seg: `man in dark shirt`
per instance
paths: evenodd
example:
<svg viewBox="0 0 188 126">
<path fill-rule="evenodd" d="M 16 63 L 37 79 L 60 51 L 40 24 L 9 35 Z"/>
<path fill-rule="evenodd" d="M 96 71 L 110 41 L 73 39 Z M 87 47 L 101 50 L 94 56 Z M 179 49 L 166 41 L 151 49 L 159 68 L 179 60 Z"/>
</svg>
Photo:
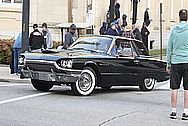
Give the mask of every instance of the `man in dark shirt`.
<svg viewBox="0 0 188 126">
<path fill-rule="evenodd" d="M 29 47 L 30 45 L 31 50 L 41 49 L 42 47 L 43 40 L 42 33 L 38 30 L 38 26 L 39 25 L 35 24 L 33 26 L 34 31 L 30 34 L 29 43 Z"/>
<path fill-rule="evenodd" d="M 73 23 L 70 27 L 70 31 L 65 35 L 65 39 L 63 48 L 66 49 L 73 43 L 75 42 L 77 38 L 75 33 L 76 31 L 76 27 Z"/>
</svg>

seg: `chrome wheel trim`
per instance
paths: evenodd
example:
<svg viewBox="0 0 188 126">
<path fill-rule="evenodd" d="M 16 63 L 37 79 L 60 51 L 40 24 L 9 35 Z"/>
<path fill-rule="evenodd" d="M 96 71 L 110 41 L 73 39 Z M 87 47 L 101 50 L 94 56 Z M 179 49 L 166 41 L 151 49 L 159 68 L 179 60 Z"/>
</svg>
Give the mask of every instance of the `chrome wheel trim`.
<svg viewBox="0 0 188 126">
<path fill-rule="evenodd" d="M 145 78 L 144 80 L 144 84 L 146 88 L 150 90 L 154 87 L 155 83 L 155 79 L 151 78 Z"/>
<path fill-rule="evenodd" d="M 85 69 L 87 70 L 83 70 L 77 82 L 76 83 L 76 87 L 78 92 L 82 95 L 88 95 L 94 90 L 96 81 L 94 73 L 89 70 Z"/>
<path fill-rule="evenodd" d="M 84 92 L 88 91 L 92 85 L 92 80 L 91 76 L 87 73 L 83 73 L 83 75 L 82 73 L 79 79 L 78 84 L 78 85 L 81 91 L 82 90 Z"/>
</svg>

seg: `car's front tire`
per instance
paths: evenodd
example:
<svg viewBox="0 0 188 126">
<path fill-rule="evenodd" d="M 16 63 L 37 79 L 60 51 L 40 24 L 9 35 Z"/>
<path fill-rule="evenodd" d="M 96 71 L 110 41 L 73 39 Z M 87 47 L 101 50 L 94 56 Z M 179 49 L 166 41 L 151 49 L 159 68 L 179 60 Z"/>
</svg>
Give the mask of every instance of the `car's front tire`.
<svg viewBox="0 0 188 126">
<path fill-rule="evenodd" d="M 49 82 L 42 81 L 38 80 L 31 79 L 31 82 L 34 88 L 39 91 L 49 91 L 53 86 L 54 85 Z"/>
<path fill-rule="evenodd" d="M 81 73 L 80 77 L 79 78 L 75 84 L 71 84 L 71 88 L 76 95 L 81 95 L 86 96 L 91 94 L 95 88 L 96 84 L 96 75 L 93 69 L 89 67 L 85 67 Z"/>
<path fill-rule="evenodd" d="M 145 91 L 149 91 L 153 90 L 154 86 L 155 86 L 155 82 L 156 82 L 154 78 L 144 78 L 143 80 L 143 84 L 139 86 L 140 90 Z"/>
</svg>

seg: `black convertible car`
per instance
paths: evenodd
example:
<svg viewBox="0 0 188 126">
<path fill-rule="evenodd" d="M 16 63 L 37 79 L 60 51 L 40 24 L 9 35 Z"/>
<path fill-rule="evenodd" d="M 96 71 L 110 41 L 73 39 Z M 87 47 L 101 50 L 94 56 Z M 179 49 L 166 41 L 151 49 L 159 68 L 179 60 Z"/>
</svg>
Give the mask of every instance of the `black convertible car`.
<svg viewBox="0 0 188 126">
<path fill-rule="evenodd" d="M 65 84 L 70 85 L 72 90 L 74 91 L 76 95 L 90 95 L 94 90 L 96 86 L 105 89 L 109 89 L 113 86 L 139 86 L 140 89 L 144 91 L 151 91 L 154 87 L 156 81 L 159 82 L 165 81 L 169 79 L 169 74 L 165 71 L 166 67 L 166 62 L 164 61 L 154 59 L 149 56 L 143 43 L 137 40 L 122 37 L 108 36 L 99 36 L 88 36 L 79 38 L 71 47 L 66 50 L 34 50 L 33 52 L 29 52 L 21 54 L 19 61 L 21 70 L 21 78 L 31 78 L 31 81 L 34 88 L 41 91 L 47 91 L 51 89 L 55 85 L 60 85 Z"/>
</svg>

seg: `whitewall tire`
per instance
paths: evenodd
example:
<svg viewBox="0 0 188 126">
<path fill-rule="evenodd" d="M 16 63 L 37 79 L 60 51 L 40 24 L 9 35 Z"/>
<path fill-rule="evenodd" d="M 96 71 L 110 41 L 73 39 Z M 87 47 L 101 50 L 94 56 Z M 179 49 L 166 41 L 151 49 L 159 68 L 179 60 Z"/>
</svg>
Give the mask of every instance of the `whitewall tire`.
<svg viewBox="0 0 188 126">
<path fill-rule="evenodd" d="M 139 86 L 140 90 L 145 91 L 149 91 L 153 90 L 154 87 L 156 82 L 154 78 L 146 78 L 144 79 L 143 80 L 143 84 Z"/>
<path fill-rule="evenodd" d="M 80 76 L 76 83 L 75 84 L 71 84 L 71 87 L 75 94 L 77 95 L 81 95 L 86 96 L 91 94 L 95 88 L 96 84 L 96 77 L 95 73 L 92 68 L 88 67 L 85 67 L 83 71 L 82 71 Z"/>
</svg>

